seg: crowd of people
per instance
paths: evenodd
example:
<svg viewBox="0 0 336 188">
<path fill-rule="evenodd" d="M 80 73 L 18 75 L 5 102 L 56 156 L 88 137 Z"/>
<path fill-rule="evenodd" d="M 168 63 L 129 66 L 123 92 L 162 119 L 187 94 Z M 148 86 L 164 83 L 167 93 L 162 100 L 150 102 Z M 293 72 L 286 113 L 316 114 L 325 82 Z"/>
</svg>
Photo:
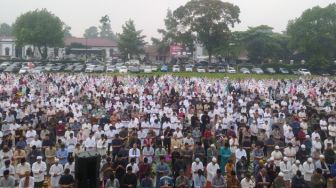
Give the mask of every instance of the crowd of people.
<svg viewBox="0 0 336 188">
<path fill-rule="evenodd" d="M 153 187 L 202 188 L 208 187 L 219 188 L 227 187 L 238 188 L 266 188 L 270 187 L 279 188 L 327 187 L 327 183 L 335 185 L 335 158 L 336 116 L 335 112 L 336 80 L 320 77 L 291 80 L 262 80 L 248 79 L 238 80 L 176 77 L 171 75 L 149 77 L 72 74 L 56 74 L 20 75 L 0 73 L 0 147 L 0 187 L 43 187 L 46 182 L 53 187 L 73 187 L 76 183 L 75 160 L 77 155 L 84 151 L 92 151 L 101 154 L 100 175 L 101 187 L 107 188 L 128 187 L 149 188 Z"/>
</svg>

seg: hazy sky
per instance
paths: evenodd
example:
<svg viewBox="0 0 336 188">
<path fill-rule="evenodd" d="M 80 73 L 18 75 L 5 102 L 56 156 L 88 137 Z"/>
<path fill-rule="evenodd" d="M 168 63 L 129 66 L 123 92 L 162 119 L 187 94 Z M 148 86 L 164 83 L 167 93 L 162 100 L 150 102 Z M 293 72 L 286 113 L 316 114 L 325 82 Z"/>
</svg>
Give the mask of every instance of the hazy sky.
<svg viewBox="0 0 336 188">
<path fill-rule="evenodd" d="M 59 17 L 68 25 L 72 27 L 71 33 L 75 36 L 81 37 L 85 29 L 91 26 L 98 26 L 100 17 L 106 14 L 111 18 L 112 31 L 120 33 L 122 24 L 129 19 L 134 19 L 137 29 L 142 29 L 144 34 L 149 37 L 154 36 L 158 36 L 157 29 L 164 28 L 164 20 L 168 8 L 173 10 L 180 6 L 185 4 L 188 0 L 1 0 L 0 13 L 0 23 L 5 22 L 11 24 L 15 21 L 16 17 L 27 11 L 39 8 L 46 8 Z M 331 3 L 335 2 L 335 0 L 227 0 L 240 7 L 241 13 L 240 15 L 241 23 L 234 28 L 234 30 L 244 30 L 249 26 L 255 26 L 263 24 L 269 25 L 279 32 L 285 30 L 289 19 L 293 19 L 300 16 L 304 10 L 318 5 L 324 7 Z"/>
</svg>

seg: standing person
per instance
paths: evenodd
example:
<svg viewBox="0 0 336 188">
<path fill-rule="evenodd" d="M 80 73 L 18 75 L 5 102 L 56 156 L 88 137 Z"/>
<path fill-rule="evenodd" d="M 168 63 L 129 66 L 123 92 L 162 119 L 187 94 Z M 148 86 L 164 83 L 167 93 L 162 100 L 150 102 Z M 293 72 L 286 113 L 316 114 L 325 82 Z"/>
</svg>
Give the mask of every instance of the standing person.
<svg viewBox="0 0 336 188">
<path fill-rule="evenodd" d="M 267 174 L 267 172 L 265 168 L 262 168 L 258 174 L 257 173 L 256 180 L 256 188 L 269 188 L 271 186 L 271 182 Z"/>
<path fill-rule="evenodd" d="M 194 177 L 194 188 L 205 188 L 206 186 L 206 179 L 203 174 L 203 170 L 201 169 L 199 169 L 196 176 L 195 174 Z"/>
<path fill-rule="evenodd" d="M 47 168 L 46 163 L 42 161 L 42 156 L 38 156 L 37 158 L 37 162 L 33 163 L 32 168 L 33 175 L 34 177 L 34 187 L 39 188 L 43 186 L 44 181 L 46 173 Z"/>
<path fill-rule="evenodd" d="M 59 182 L 61 175 L 63 172 L 63 166 L 59 164 L 59 159 L 57 158 L 53 161 L 55 161 L 55 164 L 54 164 L 50 167 L 49 174 L 51 177 L 51 187 L 53 188 L 57 188 L 59 186 Z"/>
<path fill-rule="evenodd" d="M 164 176 L 164 174 L 169 174 L 170 170 L 169 171 L 169 167 L 164 161 L 164 157 L 161 156 L 160 158 L 160 162 L 157 164 L 156 169 L 156 177 L 157 175 L 156 185 L 159 185 L 160 178 Z"/>
<path fill-rule="evenodd" d="M 61 176 L 59 180 L 59 187 L 62 188 L 72 188 L 75 182 L 75 181 L 74 177 L 70 174 L 70 169 L 66 168 L 64 171 L 64 175 Z"/>
<path fill-rule="evenodd" d="M 307 185 L 310 185 L 312 175 L 313 175 L 315 169 L 312 158 L 308 158 L 308 160 L 307 161 L 303 163 L 304 179 L 305 180 Z"/>
<path fill-rule="evenodd" d="M 205 169 L 204 168 L 203 164 L 198 157 L 197 159 L 196 157 L 195 162 L 192 163 L 191 168 L 192 176 L 192 180 L 195 181 L 195 177 L 198 175 L 198 171 L 201 170 Z"/>
<path fill-rule="evenodd" d="M 64 169 L 68 169 L 67 168 L 70 170 L 70 174 L 75 178 L 75 167 L 74 158 L 73 157 L 69 157 L 68 162 L 65 164 Z"/>
<path fill-rule="evenodd" d="M 299 169 L 296 173 L 296 174 L 292 179 L 292 188 L 305 188 L 306 186 L 305 181 L 300 170 Z"/>
<path fill-rule="evenodd" d="M 68 155 L 69 155 L 68 152 L 67 147 L 66 149 L 64 144 L 61 144 L 61 148 L 59 149 L 58 150 L 56 154 L 56 156 L 59 160 L 59 163 L 64 166 L 67 161 Z"/>
<path fill-rule="evenodd" d="M 219 169 L 217 169 L 216 174 L 212 180 L 212 184 L 211 184 L 213 188 L 225 188 L 226 186 L 226 182 L 224 176 L 221 174 L 221 170 Z"/>
<path fill-rule="evenodd" d="M 116 179 L 114 173 L 112 173 L 109 178 L 109 180 L 108 178 L 105 184 L 105 188 L 120 188 L 120 184 L 117 178 Z"/>
<path fill-rule="evenodd" d="M 30 175 L 30 171 L 26 171 L 24 177 L 21 178 L 19 182 L 19 188 L 30 188 L 34 187 L 34 177 L 31 177 Z"/>
<path fill-rule="evenodd" d="M 3 177 L 0 178 L 0 187 L 13 188 L 14 188 L 15 184 L 15 178 L 11 175 L 10 174 L 9 170 L 4 170 L 3 173 Z"/>
<path fill-rule="evenodd" d="M 229 145 L 230 144 L 226 143 L 225 142 L 224 147 L 221 147 L 220 152 L 221 159 L 220 163 L 220 167 L 223 173 L 225 172 L 225 167 L 231 155 L 231 151 L 229 147 Z"/>
<path fill-rule="evenodd" d="M 213 157 L 218 157 L 218 152 L 215 146 L 215 144 L 211 144 L 210 146 L 211 147 L 207 149 L 207 163 L 210 163 Z"/>
<path fill-rule="evenodd" d="M 136 163 L 138 164 L 139 162 L 140 154 L 141 154 L 139 149 L 137 148 L 137 144 L 135 143 L 134 142 L 133 146 L 129 151 L 129 159 L 130 161 L 133 157 L 134 158 Z"/>
<path fill-rule="evenodd" d="M 322 170 L 319 168 L 317 168 L 311 178 L 311 182 L 310 187 L 313 188 L 325 188 L 327 184 L 325 179 L 322 173 Z"/>
<path fill-rule="evenodd" d="M 241 187 L 244 188 L 254 188 L 255 186 L 255 182 L 251 179 L 251 175 L 252 174 L 248 173 L 244 176 L 246 177 L 242 179 L 241 182 Z"/>
<path fill-rule="evenodd" d="M 281 162 L 280 163 L 280 169 L 282 173 L 282 178 L 277 178 L 279 179 L 283 179 L 285 181 L 286 187 L 289 187 L 291 178 L 292 176 L 292 165 L 290 161 L 287 157 L 284 157 L 283 161 Z"/>
<path fill-rule="evenodd" d="M 220 169 L 219 165 L 217 164 L 217 160 L 214 156 L 212 159 L 212 163 L 211 161 L 207 166 L 206 171 L 207 169 L 207 186 L 205 187 L 210 188 L 211 188 L 211 184 L 213 179 L 216 174 L 217 170 Z"/>
<path fill-rule="evenodd" d="M 290 186 L 286 186 L 286 184 L 284 178 L 284 174 L 281 172 L 280 172 L 273 182 L 272 187 L 275 188 L 282 188 L 287 187 L 287 188 Z"/>
<path fill-rule="evenodd" d="M 127 173 L 124 175 L 122 183 L 122 187 L 132 188 L 136 188 L 137 186 L 137 178 L 135 174 L 133 173 L 132 172 L 132 166 L 128 166 L 130 167 L 127 167 Z"/>
</svg>

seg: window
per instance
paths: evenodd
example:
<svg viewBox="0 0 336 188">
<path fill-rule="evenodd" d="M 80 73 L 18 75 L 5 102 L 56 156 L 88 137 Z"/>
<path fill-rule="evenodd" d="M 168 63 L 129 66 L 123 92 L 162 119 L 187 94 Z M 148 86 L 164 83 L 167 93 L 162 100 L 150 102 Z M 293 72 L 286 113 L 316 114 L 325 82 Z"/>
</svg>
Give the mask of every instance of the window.
<svg viewBox="0 0 336 188">
<path fill-rule="evenodd" d="M 9 56 L 10 50 L 9 46 L 8 48 L 7 46 L 5 49 L 5 55 L 8 56 Z"/>
</svg>

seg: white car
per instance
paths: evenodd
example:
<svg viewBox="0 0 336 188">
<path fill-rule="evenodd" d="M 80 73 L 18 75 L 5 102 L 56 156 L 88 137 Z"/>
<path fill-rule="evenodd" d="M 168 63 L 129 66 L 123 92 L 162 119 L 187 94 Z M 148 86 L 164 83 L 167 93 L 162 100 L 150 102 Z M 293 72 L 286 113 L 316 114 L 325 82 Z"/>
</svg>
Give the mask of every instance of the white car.
<svg viewBox="0 0 336 188">
<path fill-rule="evenodd" d="M 144 69 L 144 73 L 151 73 L 152 71 L 152 67 L 150 66 L 145 66 Z"/>
<path fill-rule="evenodd" d="M 302 69 L 298 69 L 298 72 L 299 74 L 304 76 L 311 75 L 310 71 L 306 69 L 300 68 Z"/>
<path fill-rule="evenodd" d="M 127 66 L 121 66 L 119 70 L 119 73 L 127 73 L 128 71 L 128 70 Z"/>
<path fill-rule="evenodd" d="M 232 73 L 232 74 L 236 73 L 236 70 L 232 67 L 228 67 L 227 69 L 227 73 Z"/>
<path fill-rule="evenodd" d="M 116 71 L 116 67 L 114 66 L 109 65 L 108 67 L 107 65 L 106 72 L 112 72 Z"/>
<path fill-rule="evenodd" d="M 157 70 L 158 72 L 158 67 L 156 65 L 152 65 L 151 67 L 152 71 L 156 72 Z"/>
<path fill-rule="evenodd" d="M 185 67 L 185 71 L 188 72 L 192 72 L 193 70 L 193 66 L 191 65 L 186 65 Z"/>
<path fill-rule="evenodd" d="M 219 67 L 218 70 L 219 73 L 225 73 L 226 71 L 225 67 L 221 66 L 223 67 Z"/>
<path fill-rule="evenodd" d="M 201 73 L 205 73 L 206 71 L 205 67 L 200 66 L 198 67 L 197 68 L 197 72 Z"/>
<path fill-rule="evenodd" d="M 216 73 L 216 68 L 212 66 L 211 66 L 209 67 L 208 68 L 208 72 L 211 73 Z"/>
<path fill-rule="evenodd" d="M 29 68 L 27 67 L 22 67 L 19 71 L 19 72 L 17 73 L 22 74 L 28 73 Z"/>
<path fill-rule="evenodd" d="M 258 74 L 262 74 L 265 72 L 260 68 L 254 68 L 252 69 L 251 69 L 253 73 Z"/>
<path fill-rule="evenodd" d="M 172 72 L 180 72 L 180 66 L 178 65 L 174 65 L 172 69 Z"/>
<path fill-rule="evenodd" d="M 240 69 L 240 72 L 244 74 L 250 74 L 250 73 L 249 69 L 243 67 L 243 68 Z"/>
<path fill-rule="evenodd" d="M 93 66 L 87 66 L 85 70 L 86 73 L 92 73 L 93 72 L 95 67 Z"/>
</svg>

